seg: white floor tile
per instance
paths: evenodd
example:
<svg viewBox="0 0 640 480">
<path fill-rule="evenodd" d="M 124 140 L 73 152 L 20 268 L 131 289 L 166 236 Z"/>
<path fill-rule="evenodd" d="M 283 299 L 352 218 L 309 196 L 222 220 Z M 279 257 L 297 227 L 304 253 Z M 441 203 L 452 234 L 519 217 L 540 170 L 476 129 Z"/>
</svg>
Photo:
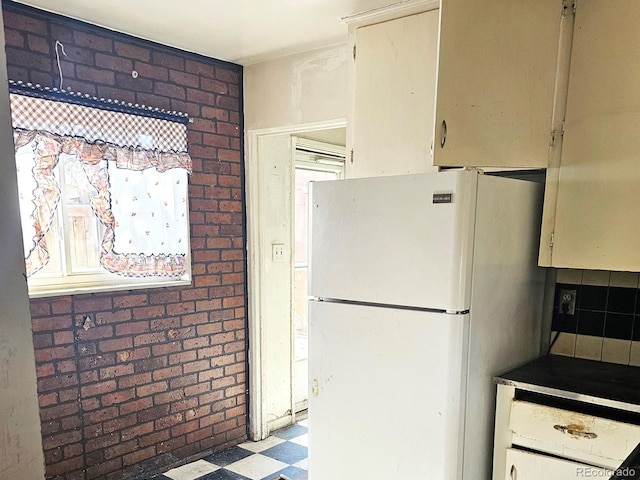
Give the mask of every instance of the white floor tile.
<svg viewBox="0 0 640 480">
<path fill-rule="evenodd" d="M 243 448 L 250 451 L 258 453 L 272 447 L 284 442 L 285 440 L 279 438 L 274 436 L 271 436 L 266 439 L 258 442 L 249 441 L 239 445 L 239 447 Z"/>
<path fill-rule="evenodd" d="M 309 428 L 308 427 L 308 418 L 303 419 L 305 420 L 301 420 L 296 423 L 300 425 L 301 426 Z"/>
<path fill-rule="evenodd" d="M 264 455 L 256 454 L 245 458 L 226 467 L 226 469 L 254 480 L 259 480 L 267 476 L 275 473 L 287 467 L 289 465 Z"/>
<path fill-rule="evenodd" d="M 300 468 L 304 470 L 308 470 L 308 458 L 304 458 L 306 459 L 300 461 L 293 465 L 294 466 Z"/>
<path fill-rule="evenodd" d="M 199 460 L 173 469 L 163 474 L 173 480 L 193 480 L 204 475 L 218 470 L 220 467 L 214 465 L 204 460 Z"/>
<path fill-rule="evenodd" d="M 308 448 L 308 434 L 304 434 L 299 436 L 291 439 L 289 441 L 303 446 L 307 446 Z"/>
</svg>

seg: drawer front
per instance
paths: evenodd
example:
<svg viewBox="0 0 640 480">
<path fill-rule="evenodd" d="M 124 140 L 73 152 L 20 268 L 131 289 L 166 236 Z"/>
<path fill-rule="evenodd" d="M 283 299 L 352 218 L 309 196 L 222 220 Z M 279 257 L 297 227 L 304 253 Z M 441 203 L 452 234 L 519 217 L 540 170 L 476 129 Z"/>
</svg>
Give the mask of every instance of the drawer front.
<svg viewBox="0 0 640 480">
<path fill-rule="evenodd" d="M 613 472 L 603 469 L 563 459 L 512 449 L 507 449 L 506 462 L 506 473 L 505 480 L 567 480 L 589 478 L 608 479 Z"/>
<path fill-rule="evenodd" d="M 537 404 L 515 400 L 512 404 L 509 425 L 513 435 L 513 443 L 549 453 L 609 468 L 617 468 L 640 441 L 640 426 Z"/>
</svg>

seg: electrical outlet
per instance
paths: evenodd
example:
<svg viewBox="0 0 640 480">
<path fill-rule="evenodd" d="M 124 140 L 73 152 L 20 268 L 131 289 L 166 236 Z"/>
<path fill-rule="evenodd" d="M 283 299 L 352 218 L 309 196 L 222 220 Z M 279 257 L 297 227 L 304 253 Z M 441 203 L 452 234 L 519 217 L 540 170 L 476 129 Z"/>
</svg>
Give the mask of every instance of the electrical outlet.
<svg viewBox="0 0 640 480">
<path fill-rule="evenodd" d="M 563 313 L 570 315 L 575 315 L 576 300 L 577 294 L 577 290 L 573 289 L 560 289 L 560 303 L 558 307 L 558 312 L 562 314 Z"/>
</svg>

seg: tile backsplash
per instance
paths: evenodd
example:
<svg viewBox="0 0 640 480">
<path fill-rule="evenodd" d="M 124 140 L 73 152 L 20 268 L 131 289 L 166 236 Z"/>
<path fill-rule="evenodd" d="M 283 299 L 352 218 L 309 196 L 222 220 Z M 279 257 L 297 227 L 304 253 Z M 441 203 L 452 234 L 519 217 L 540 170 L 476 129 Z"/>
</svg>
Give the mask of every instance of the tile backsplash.
<svg viewBox="0 0 640 480">
<path fill-rule="evenodd" d="M 560 269 L 557 274 L 551 332 L 551 342 L 558 336 L 551 349 L 551 353 L 608 362 L 640 366 L 640 310 L 639 273 L 578 270 Z M 575 313 L 571 315 L 561 312 L 560 289 L 573 289 L 577 292 Z"/>
</svg>

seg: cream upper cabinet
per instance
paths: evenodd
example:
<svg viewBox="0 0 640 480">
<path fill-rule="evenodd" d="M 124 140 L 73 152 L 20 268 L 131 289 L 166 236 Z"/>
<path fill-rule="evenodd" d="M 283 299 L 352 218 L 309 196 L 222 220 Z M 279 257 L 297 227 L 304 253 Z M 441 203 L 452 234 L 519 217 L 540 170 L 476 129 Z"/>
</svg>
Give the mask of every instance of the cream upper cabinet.
<svg viewBox="0 0 640 480">
<path fill-rule="evenodd" d="M 640 2 L 636 0 L 621 0 L 614 3 L 598 0 L 582 0 L 577 2 L 562 153 L 557 180 L 557 193 L 555 209 L 545 212 L 551 219 L 542 237 L 540 263 L 546 266 L 609 270 L 640 271 Z M 554 206 L 545 202 L 545 210 Z M 547 189 L 556 185 L 550 185 L 548 176 Z"/>
<path fill-rule="evenodd" d="M 441 0 L 441 7 L 439 55 L 438 59 L 435 130 L 433 165 L 446 166 L 545 167 L 548 161 L 560 29 L 563 7 L 562 0 Z"/>
<path fill-rule="evenodd" d="M 353 78 L 353 107 L 352 118 L 347 127 L 347 135 L 353 155 L 346 168 L 346 176 L 351 177 L 379 176 L 426 172 L 434 169 L 431 162 L 430 153 L 433 131 L 436 63 L 438 36 L 438 10 L 432 10 L 357 28 L 352 36 L 355 40 Z"/>
</svg>

